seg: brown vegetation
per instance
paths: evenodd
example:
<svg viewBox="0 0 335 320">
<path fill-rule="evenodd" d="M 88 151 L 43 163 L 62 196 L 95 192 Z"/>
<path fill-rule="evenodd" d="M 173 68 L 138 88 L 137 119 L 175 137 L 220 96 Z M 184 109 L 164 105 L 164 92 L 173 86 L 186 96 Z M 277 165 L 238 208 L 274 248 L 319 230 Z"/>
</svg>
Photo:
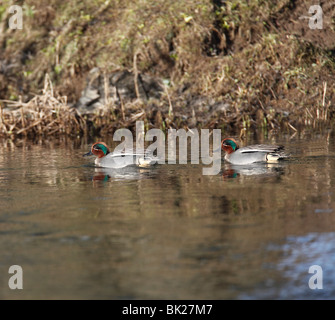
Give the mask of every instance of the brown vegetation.
<svg viewBox="0 0 335 320">
<path fill-rule="evenodd" d="M 335 103 L 334 78 L 335 63 L 334 50 L 335 27 L 333 19 L 335 6 L 325 1 L 320 1 L 324 15 L 323 30 L 310 30 L 306 18 L 311 1 L 294 0 L 268 1 L 257 0 L 241 1 L 204 0 L 200 1 L 149 0 L 145 1 L 85 1 L 73 0 L 65 3 L 59 0 L 45 1 L 37 0 L 17 1 L 24 9 L 24 30 L 11 30 L 6 27 L 9 15 L 5 12 L 11 1 L 6 0 L 0 7 L 0 45 L 3 49 L 0 55 L 0 74 L 1 122 L 0 134 L 7 135 L 68 133 L 75 135 L 88 133 L 93 134 L 110 132 L 119 127 L 132 127 L 135 121 L 140 119 L 145 121 L 147 128 L 193 127 L 221 128 L 226 131 L 259 128 L 266 131 L 288 130 L 292 132 L 303 127 L 329 126 L 333 123 Z M 97 67 L 109 73 L 119 70 L 127 70 L 135 74 L 134 81 L 136 89 L 137 74 L 148 74 L 162 79 L 165 84 L 164 94 L 159 99 L 120 101 L 90 114 L 80 114 L 71 107 L 77 102 L 85 85 L 85 79 L 93 67 Z M 46 78 L 50 77 L 42 95 L 37 94 Z"/>
</svg>

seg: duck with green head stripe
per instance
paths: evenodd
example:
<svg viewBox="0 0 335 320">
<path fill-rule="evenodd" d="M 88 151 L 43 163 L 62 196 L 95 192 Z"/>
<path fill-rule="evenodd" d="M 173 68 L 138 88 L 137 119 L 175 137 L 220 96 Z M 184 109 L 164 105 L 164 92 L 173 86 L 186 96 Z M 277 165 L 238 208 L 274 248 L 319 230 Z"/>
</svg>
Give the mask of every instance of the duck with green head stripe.
<svg viewBox="0 0 335 320">
<path fill-rule="evenodd" d="M 224 159 L 228 162 L 232 164 L 239 165 L 243 165 L 250 164 L 258 162 L 263 162 L 272 163 L 282 159 L 288 157 L 284 152 L 284 147 L 277 145 L 266 145 L 262 144 L 252 145 L 240 148 L 236 140 L 232 138 L 227 138 L 221 141 L 221 147 L 224 152 L 225 151 Z"/>
<path fill-rule="evenodd" d="M 111 153 L 107 145 L 103 142 L 95 142 L 92 146 L 89 152 L 83 155 L 84 156 L 96 155 L 95 164 L 97 167 L 112 168 L 116 169 L 125 167 L 131 165 L 136 165 L 140 167 L 145 167 L 150 166 L 156 163 L 156 160 L 151 156 L 143 154 L 138 154 L 129 152 L 117 153 Z"/>
</svg>

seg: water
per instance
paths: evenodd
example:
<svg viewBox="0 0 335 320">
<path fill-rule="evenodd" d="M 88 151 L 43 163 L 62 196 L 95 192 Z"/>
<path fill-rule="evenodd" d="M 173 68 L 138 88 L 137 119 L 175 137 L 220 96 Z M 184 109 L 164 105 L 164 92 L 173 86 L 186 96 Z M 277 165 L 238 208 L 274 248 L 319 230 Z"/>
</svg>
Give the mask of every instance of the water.
<svg viewBox="0 0 335 320">
<path fill-rule="evenodd" d="M 59 140 L 34 143 L 1 141 L 0 149 L 0 299 L 335 299 L 335 145 L 333 133 L 257 140 L 249 138 L 248 143 L 280 143 L 285 145 L 293 159 L 277 165 L 262 165 L 240 168 L 223 165 L 222 172 L 214 176 L 202 176 L 202 165 L 160 165 L 147 169 L 131 168 L 117 174 L 92 167 L 92 160 L 82 157 L 88 150 L 88 143 L 84 141 Z M 10 275 L 7 271 L 11 265 L 20 265 L 23 270 L 23 290 L 12 290 L 7 286 Z M 321 265 L 323 273 L 323 289 L 311 290 L 308 284 L 313 274 L 308 272 L 311 265 Z"/>
</svg>

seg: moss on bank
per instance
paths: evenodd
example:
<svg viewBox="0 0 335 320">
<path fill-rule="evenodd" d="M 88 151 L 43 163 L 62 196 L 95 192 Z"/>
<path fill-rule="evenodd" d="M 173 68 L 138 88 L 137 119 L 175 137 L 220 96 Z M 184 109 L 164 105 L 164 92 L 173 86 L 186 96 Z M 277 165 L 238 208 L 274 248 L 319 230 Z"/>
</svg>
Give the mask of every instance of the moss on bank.
<svg viewBox="0 0 335 320">
<path fill-rule="evenodd" d="M 146 119 L 148 126 L 165 127 L 186 127 L 197 126 L 213 128 L 235 129 L 264 128 L 268 130 L 295 130 L 308 126 L 331 125 L 334 117 L 334 72 L 335 68 L 334 21 L 334 6 L 321 0 L 324 21 L 322 30 L 311 30 L 306 19 L 299 18 L 307 14 L 312 2 L 296 0 L 268 1 L 257 0 L 239 1 L 202 0 L 198 1 L 182 0 L 118 0 L 108 1 L 94 0 L 48 1 L 36 0 L 16 1 L 23 9 L 23 30 L 12 30 L 7 27 L 11 14 L 7 11 L 12 2 L 4 0 L 0 6 L 0 99 L 28 103 L 31 109 L 35 98 L 43 87 L 46 73 L 54 86 L 55 96 L 66 97 L 66 104 L 71 105 L 77 101 L 84 87 L 87 74 L 94 66 L 109 72 L 124 69 L 148 74 L 161 78 L 167 84 L 166 95 L 158 101 L 135 101 L 122 117 L 119 109 L 108 106 L 104 113 L 82 117 L 87 120 L 86 126 L 95 128 L 94 132 L 132 125 L 134 117 Z M 29 123 L 30 115 L 16 111 L 2 119 L 1 134 L 20 134 L 27 132 L 38 134 L 35 126 L 22 131 L 18 124 Z M 13 109 L 13 104 L 2 101 L 2 117 Z M 74 130 L 81 134 L 88 131 L 80 125 Z M 68 117 L 80 122 L 79 117 Z M 35 107 L 44 108 L 39 103 Z M 74 124 L 69 120 L 69 128 Z M 16 104 L 19 109 L 24 105 Z"/>
</svg>

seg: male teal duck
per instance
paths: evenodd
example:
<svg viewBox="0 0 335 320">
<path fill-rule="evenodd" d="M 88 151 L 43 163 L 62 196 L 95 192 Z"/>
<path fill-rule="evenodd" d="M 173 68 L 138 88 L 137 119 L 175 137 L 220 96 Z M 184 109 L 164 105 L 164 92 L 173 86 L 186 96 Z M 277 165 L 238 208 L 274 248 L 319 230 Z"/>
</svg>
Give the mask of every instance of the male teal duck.
<svg viewBox="0 0 335 320">
<path fill-rule="evenodd" d="M 240 148 L 238 144 L 235 139 L 231 138 L 225 138 L 221 143 L 221 147 L 225 153 L 224 159 L 228 162 L 235 165 L 245 165 L 254 163 L 258 162 L 262 162 L 273 163 L 284 158 L 288 157 L 284 152 L 284 146 L 276 145 L 266 145 L 262 144 L 252 145 Z"/>
<path fill-rule="evenodd" d="M 116 153 L 111 153 L 107 145 L 103 142 L 95 142 L 91 147 L 90 151 L 82 156 L 89 156 L 94 155 L 98 158 L 95 159 L 95 164 L 97 167 L 112 168 L 116 169 L 125 167 L 131 165 L 135 165 L 141 167 L 147 167 L 152 165 L 156 163 L 156 160 L 152 157 L 148 155 L 144 154 L 128 152 Z"/>
</svg>

